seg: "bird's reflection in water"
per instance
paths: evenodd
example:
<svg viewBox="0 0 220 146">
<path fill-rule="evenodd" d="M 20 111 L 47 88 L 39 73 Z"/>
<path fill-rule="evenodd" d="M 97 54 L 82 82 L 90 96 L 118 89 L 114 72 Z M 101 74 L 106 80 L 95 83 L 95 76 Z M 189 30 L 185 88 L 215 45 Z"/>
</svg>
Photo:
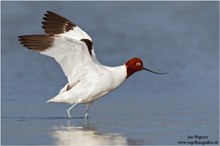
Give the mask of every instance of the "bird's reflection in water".
<svg viewBox="0 0 220 146">
<path fill-rule="evenodd" d="M 128 145 L 127 142 L 127 138 L 126 138 L 121 135 L 117 133 L 102 133 L 95 130 L 95 128 L 88 124 L 90 123 L 86 122 L 86 124 L 82 126 L 72 126 L 74 125 L 70 122 L 72 121 L 68 121 L 67 126 L 65 126 L 53 127 L 52 131 L 52 135 L 54 139 L 55 137 L 55 144 L 58 145 Z"/>
</svg>

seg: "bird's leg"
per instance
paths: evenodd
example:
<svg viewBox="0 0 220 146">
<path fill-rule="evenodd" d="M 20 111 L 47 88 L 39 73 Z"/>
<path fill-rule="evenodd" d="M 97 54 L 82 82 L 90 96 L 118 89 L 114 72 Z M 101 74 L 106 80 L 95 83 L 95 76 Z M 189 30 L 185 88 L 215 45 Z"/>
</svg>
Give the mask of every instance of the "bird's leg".
<svg viewBox="0 0 220 146">
<path fill-rule="evenodd" d="M 67 114 L 70 119 L 71 117 L 71 110 L 79 103 L 77 103 L 73 104 L 70 108 L 67 109 Z"/>
<path fill-rule="evenodd" d="M 88 119 L 88 115 L 89 109 L 90 104 L 87 104 L 86 107 L 86 112 L 84 117 L 86 118 L 84 119 Z"/>
</svg>

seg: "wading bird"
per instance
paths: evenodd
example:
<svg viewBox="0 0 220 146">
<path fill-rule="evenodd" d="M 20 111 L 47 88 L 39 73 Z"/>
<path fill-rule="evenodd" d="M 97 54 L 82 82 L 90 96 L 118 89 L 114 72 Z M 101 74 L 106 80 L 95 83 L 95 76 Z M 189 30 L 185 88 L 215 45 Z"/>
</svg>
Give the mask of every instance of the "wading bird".
<svg viewBox="0 0 220 146">
<path fill-rule="evenodd" d="M 86 104 L 86 109 L 85 118 L 87 118 L 90 104 L 96 100 L 107 94 L 118 87 L 129 77 L 134 73 L 138 71 L 145 70 L 157 74 L 163 74 L 165 73 L 160 73 L 144 68 L 142 60 L 136 57 L 129 60 L 124 64 L 120 66 L 115 67 L 111 67 L 103 65 L 98 61 L 96 57 L 92 40 L 90 36 L 76 25 L 70 21 L 63 17 L 51 11 L 47 11 L 44 15 L 43 19 L 42 26 L 46 34 L 40 35 L 28 35 L 18 36 L 20 43 L 25 47 L 40 53 L 44 55 L 49 56 L 55 59 L 60 65 L 64 73 L 68 80 L 68 82 L 60 91 L 56 96 L 48 100 L 47 102 L 67 103 L 73 105 L 67 109 L 67 114 L 70 119 L 71 117 L 71 110 L 78 104 Z"/>
</svg>

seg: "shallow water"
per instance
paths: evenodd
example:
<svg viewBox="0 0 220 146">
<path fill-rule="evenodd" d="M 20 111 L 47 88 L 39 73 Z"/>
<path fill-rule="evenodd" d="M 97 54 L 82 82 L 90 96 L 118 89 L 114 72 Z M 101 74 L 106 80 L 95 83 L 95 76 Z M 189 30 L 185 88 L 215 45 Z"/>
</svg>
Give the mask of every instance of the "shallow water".
<svg viewBox="0 0 220 146">
<path fill-rule="evenodd" d="M 66 144 L 75 145 L 116 145 L 177 144 L 182 141 L 188 142 L 199 141 L 218 141 L 219 118 L 218 69 L 218 39 L 218 2 L 2 2 L 2 74 L 2 121 L 2 145 L 19 144 L 19 145 L 30 144 L 47 145 L 51 144 L 62 145 Z M 122 64 L 132 57 L 137 56 L 142 58 L 146 67 L 158 71 L 170 73 L 163 75 L 157 75 L 142 71 L 133 75 L 115 91 L 92 104 L 89 115 L 89 120 L 85 121 L 83 117 L 86 108 L 81 104 L 75 108 L 72 113 L 74 118 L 70 120 L 66 118 L 66 109 L 71 105 L 59 104 L 49 104 L 45 101 L 56 95 L 60 89 L 67 81 L 59 65 L 52 59 L 24 48 L 17 41 L 18 35 L 43 33 L 41 26 L 42 15 L 48 10 L 56 12 L 71 20 L 87 32 L 93 39 L 97 56 L 102 63 L 110 66 L 114 66 Z M 189 140 L 188 136 L 209 136 L 199 140 L 194 137 Z"/>
</svg>

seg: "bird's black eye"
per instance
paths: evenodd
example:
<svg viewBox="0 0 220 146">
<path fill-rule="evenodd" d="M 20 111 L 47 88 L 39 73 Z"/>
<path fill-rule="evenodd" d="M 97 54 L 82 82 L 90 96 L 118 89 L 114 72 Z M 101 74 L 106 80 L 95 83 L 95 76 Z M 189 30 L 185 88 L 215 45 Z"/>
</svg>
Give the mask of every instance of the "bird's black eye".
<svg viewBox="0 0 220 146">
<path fill-rule="evenodd" d="M 138 62 L 137 61 L 136 66 L 141 66 L 141 64 L 142 63 Z"/>
</svg>

